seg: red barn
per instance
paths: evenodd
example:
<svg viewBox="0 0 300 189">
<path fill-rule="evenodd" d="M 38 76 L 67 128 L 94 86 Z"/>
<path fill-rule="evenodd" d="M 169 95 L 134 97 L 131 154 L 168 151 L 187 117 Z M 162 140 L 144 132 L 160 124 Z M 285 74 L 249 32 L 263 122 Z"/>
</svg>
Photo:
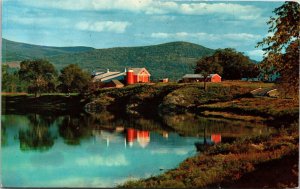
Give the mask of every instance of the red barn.
<svg viewBox="0 0 300 189">
<path fill-rule="evenodd" d="M 126 80 L 128 85 L 136 83 L 146 83 L 150 82 L 150 76 L 151 76 L 149 72 L 144 68 L 130 68 L 126 73 Z"/>
</svg>

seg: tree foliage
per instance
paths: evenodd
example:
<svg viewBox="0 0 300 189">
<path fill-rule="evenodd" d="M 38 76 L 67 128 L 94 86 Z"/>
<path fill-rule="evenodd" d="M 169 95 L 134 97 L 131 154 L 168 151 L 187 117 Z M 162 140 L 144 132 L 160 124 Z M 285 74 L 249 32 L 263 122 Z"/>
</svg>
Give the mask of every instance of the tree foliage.
<svg viewBox="0 0 300 189">
<path fill-rule="evenodd" d="M 205 57 L 201 59 L 198 61 L 195 69 L 195 73 L 203 73 L 208 72 L 209 74 L 212 73 L 217 73 L 222 76 L 223 79 L 233 80 L 237 79 L 241 79 L 243 77 L 256 77 L 259 73 L 257 66 L 248 57 L 244 55 L 240 52 L 238 52 L 234 49 L 228 48 L 224 49 L 219 49 L 211 56 Z"/>
<path fill-rule="evenodd" d="M 30 83 L 29 88 L 28 87 L 29 92 L 33 91 L 37 97 L 38 92 L 39 93 L 44 92 L 52 92 L 53 89 L 54 91 L 55 85 L 55 79 L 57 75 L 57 71 L 55 69 L 53 65 L 46 60 L 38 59 L 40 60 L 26 60 L 21 62 L 20 65 L 20 69 L 18 73 L 21 80 L 24 80 Z"/>
<path fill-rule="evenodd" d="M 2 65 L 2 92 L 23 92 L 27 91 L 28 83 L 25 81 L 20 79 L 19 76 L 18 72 L 14 69 L 11 68 L 7 65 Z"/>
<path fill-rule="evenodd" d="M 82 92 L 86 89 L 87 89 L 89 83 L 91 79 L 89 74 L 81 69 L 81 68 L 74 64 L 70 64 L 61 70 L 61 73 L 59 77 L 59 80 L 61 83 L 60 87 L 63 92 Z"/>
<path fill-rule="evenodd" d="M 275 16 L 270 17 L 270 19 L 267 23 L 269 27 L 268 33 L 271 34 L 258 43 L 257 47 L 262 46 L 265 52 L 265 56 L 263 62 L 265 69 L 268 69 L 273 66 L 275 70 L 281 74 L 280 85 L 284 88 L 285 92 L 292 94 L 297 94 L 299 90 L 299 47 L 300 11 L 300 5 L 296 2 L 286 2 L 281 6 L 274 10 Z"/>
</svg>

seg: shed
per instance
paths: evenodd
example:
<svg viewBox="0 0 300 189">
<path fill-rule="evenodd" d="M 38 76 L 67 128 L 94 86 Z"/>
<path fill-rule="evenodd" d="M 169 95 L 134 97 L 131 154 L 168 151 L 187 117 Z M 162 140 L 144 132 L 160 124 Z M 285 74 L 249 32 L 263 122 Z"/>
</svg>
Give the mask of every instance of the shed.
<svg viewBox="0 0 300 189">
<path fill-rule="evenodd" d="M 120 88 L 124 87 L 124 84 L 117 80 L 112 80 L 104 85 L 106 86 L 104 87 L 109 87 Z"/>
<path fill-rule="evenodd" d="M 203 82 L 204 80 L 204 76 L 201 74 L 187 74 L 182 77 L 183 82 Z M 217 74 L 209 74 L 206 79 L 207 82 L 221 82 L 221 76 Z"/>
</svg>

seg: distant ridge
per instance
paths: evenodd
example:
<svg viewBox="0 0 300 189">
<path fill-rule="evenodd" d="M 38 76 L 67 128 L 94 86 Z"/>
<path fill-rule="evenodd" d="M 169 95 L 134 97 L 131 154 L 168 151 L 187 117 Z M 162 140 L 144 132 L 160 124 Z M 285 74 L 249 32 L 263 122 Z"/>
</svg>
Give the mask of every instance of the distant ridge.
<svg viewBox="0 0 300 189">
<path fill-rule="evenodd" d="M 177 80 L 187 73 L 193 73 L 193 69 L 196 63 L 201 57 L 211 55 L 215 52 L 213 50 L 197 44 L 181 41 L 172 42 L 156 45 L 133 47 L 119 47 L 103 49 L 96 49 L 89 47 L 52 47 L 33 45 L 15 42 L 4 39 L 2 40 L 3 47 L 2 51 L 3 55 L 3 62 L 20 61 L 26 59 L 45 58 L 55 65 L 58 70 L 69 64 L 77 64 L 81 67 L 89 71 L 96 69 L 105 69 L 123 71 L 125 67 L 146 67 L 151 73 L 152 80 L 153 79 L 169 78 L 173 80 Z"/>
<path fill-rule="evenodd" d="M 68 47 L 56 47 L 46 46 L 36 45 L 18 42 L 16 42 L 2 38 L 2 62 L 21 61 L 25 59 L 43 58 L 56 55 L 72 53 L 83 52 L 89 51 L 94 49 L 95 48 L 89 47 L 80 46 Z"/>
</svg>

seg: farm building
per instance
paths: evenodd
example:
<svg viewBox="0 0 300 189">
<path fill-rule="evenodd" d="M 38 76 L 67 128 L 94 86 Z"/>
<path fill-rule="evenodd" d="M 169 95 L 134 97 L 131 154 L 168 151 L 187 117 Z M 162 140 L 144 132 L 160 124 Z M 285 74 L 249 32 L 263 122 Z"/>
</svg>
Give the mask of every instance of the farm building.
<svg viewBox="0 0 300 189">
<path fill-rule="evenodd" d="M 107 69 L 107 72 L 94 72 L 92 75 L 92 81 L 95 82 L 99 82 L 108 83 L 112 81 L 113 80 L 124 80 L 126 74 L 124 73 L 126 72 L 112 72 L 108 70 L 110 69 Z"/>
<path fill-rule="evenodd" d="M 136 83 L 146 83 L 150 82 L 150 76 L 151 76 L 149 72 L 145 69 L 147 68 L 130 68 L 126 73 L 126 81 L 128 85 Z"/>
<path fill-rule="evenodd" d="M 183 82 L 203 82 L 204 80 L 204 76 L 201 74 L 187 74 L 183 76 L 182 79 Z M 217 74 L 209 74 L 209 75 L 206 79 L 207 82 L 221 82 L 221 76 Z"/>
<path fill-rule="evenodd" d="M 124 84 L 122 83 L 118 80 L 111 80 L 111 81 L 105 84 L 104 87 L 121 88 L 124 87 Z"/>
</svg>

